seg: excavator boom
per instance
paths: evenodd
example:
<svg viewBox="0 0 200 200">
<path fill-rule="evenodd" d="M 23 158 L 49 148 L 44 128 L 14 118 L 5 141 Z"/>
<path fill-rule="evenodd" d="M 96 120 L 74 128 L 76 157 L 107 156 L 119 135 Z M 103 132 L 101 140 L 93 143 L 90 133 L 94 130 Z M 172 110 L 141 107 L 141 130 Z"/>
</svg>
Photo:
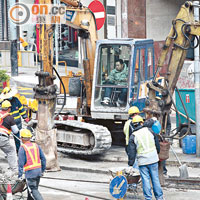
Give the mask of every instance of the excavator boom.
<svg viewBox="0 0 200 200">
<path fill-rule="evenodd" d="M 159 85 L 156 81 L 156 76 L 153 81 L 148 84 L 149 90 L 149 97 L 146 101 L 146 106 L 143 110 L 148 114 L 156 115 L 159 118 L 163 125 L 163 129 L 166 130 L 166 125 L 167 117 L 170 112 L 171 105 L 174 103 L 172 98 L 184 61 L 186 57 L 187 50 L 190 48 L 196 48 L 192 46 L 192 41 L 195 37 L 200 35 L 200 22 L 196 22 L 194 19 L 194 13 L 193 9 L 194 7 L 192 2 L 187 1 L 181 8 L 176 18 L 172 22 L 172 27 L 163 47 L 159 61 L 156 75 L 157 75 L 159 71 L 163 66 L 167 56 L 170 52 L 170 60 L 168 65 L 168 69 L 165 77 L 164 78 L 164 86 Z M 158 92 L 162 95 L 159 99 L 156 92 Z"/>
</svg>

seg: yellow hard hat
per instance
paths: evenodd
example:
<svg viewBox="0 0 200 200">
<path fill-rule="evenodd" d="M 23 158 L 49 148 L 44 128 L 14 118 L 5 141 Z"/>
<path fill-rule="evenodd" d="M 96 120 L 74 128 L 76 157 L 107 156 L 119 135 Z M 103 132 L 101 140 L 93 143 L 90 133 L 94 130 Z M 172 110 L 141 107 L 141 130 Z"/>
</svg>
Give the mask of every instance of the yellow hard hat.
<svg viewBox="0 0 200 200">
<path fill-rule="evenodd" d="M 11 107 L 11 103 L 7 100 L 3 101 L 3 102 L 1 106 L 3 108 L 10 108 Z"/>
<path fill-rule="evenodd" d="M 23 48 L 24 47 L 28 46 L 28 43 L 24 41 L 22 44 Z"/>
<path fill-rule="evenodd" d="M 2 92 L 0 96 L 1 99 L 8 99 L 16 95 L 17 93 L 17 89 L 13 88 L 12 90 L 10 87 L 5 87 Z"/>
<path fill-rule="evenodd" d="M 137 114 L 141 112 L 139 111 L 138 107 L 134 106 L 133 106 L 129 108 L 128 113 L 129 115 L 133 114 Z"/>
<path fill-rule="evenodd" d="M 20 136 L 24 138 L 31 138 L 32 136 L 32 132 L 31 134 L 30 130 L 26 129 L 21 129 L 20 132 Z"/>
<path fill-rule="evenodd" d="M 133 123 L 144 122 L 142 117 L 139 115 L 135 115 L 137 116 L 133 117 L 132 121 Z"/>
<path fill-rule="evenodd" d="M 11 88 L 9 87 L 5 87 L 2 92 L 2 93 L 6 94 L 10 92 L 11 90 Z"/>
</svg>

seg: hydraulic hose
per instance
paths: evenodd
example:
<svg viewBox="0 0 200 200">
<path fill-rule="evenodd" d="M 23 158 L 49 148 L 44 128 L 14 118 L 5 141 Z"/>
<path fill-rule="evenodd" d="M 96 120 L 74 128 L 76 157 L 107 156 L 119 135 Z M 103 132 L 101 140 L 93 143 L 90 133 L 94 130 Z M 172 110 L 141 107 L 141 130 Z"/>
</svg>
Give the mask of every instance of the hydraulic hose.
<svg viewBox="0 0 200 200">
<path fill-rule="evenodd" d="M 55 72 L 60 81 L 63 88 L 64 94 L 64 101 L 61 108 L 58 113 L 54 116 L 54 119 L 61 113 L 63 109 L 65 104 L 66 104 L 66 92 L 64 84 L 60 76 L 55 68 L 53 66 L 53 69 Z"/>
</svg>

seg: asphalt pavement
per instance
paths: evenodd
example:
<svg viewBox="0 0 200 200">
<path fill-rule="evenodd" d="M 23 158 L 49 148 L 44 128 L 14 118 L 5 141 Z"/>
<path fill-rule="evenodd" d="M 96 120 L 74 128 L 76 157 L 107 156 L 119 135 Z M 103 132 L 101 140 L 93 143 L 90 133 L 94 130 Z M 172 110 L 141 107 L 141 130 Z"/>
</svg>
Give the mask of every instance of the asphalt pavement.
<svg viewBox="0 0 200 200">
<path fill-rule="evenodd" d="M 41 180 L 40 186 L 40 190 L 45 200 L 52 200 L 58 198 L 62 200 L 86 200 L 87 198 L 90 200 L 105 199 L 103 200 L 113 199 L 109 192 L 110 182 L 113 178 L 113 171 L 118 171 L 127 167 L 127 156 L 124 147 L 112 146 L 104 155 L 87 158 L 80 157 L 67 155 L 62 153 L 58 153 L 58 161 L 60 166 L 62 170 L 57 172 L 46 172 L 44 177 Z M 179 190 L 172 188 L 164 187 L 163 189 L 166 200 L 197 200 L 200 194 L 200 191 L 183 189 Z M 200 177 L 200 168 L 196 167 L 199 163 L 199 159 L 194 155 L 187 155 L 182 153 L 180 148 L 178 148 L 176 142 L 173 146 L 179 157 L 183 161 L 189 166 L 193 165 L 193 167 L 188 167 L 189 175 L 190 178 L 196 178 Z M 179 176 L 179 172 L 178 163 L 170 150 L 170 157 L 167 162 L 168 175 L 172 177 Z M 140 199 L 142 200 L 142 190 L 140 184 L 137 191 L 137 198 L 134 197 L 132 192 L 128 191 L 124 200 Z M 0 167 L 6 170 L 8 166 L 4 153 L 0 150 Z M 11 143 L 14 144 L 12 137 L 11 139 Z"/>
<path fill-rule="evenodd" d="M 53 177 L 64 176 L 62 173 L 70 174 L 71 173 L 80 173 L 95 174 L 101 176 L 101 178 L 97 177 L 95 178 L 108 181 L 112 178 L 111 171 L 115 171 L 127 167 L 128 159 L 124 147 L 116 146 L 112 146 L 104 155 L 87 158 L 71 156 L 61 153 L 58 154 L 59 165 L 61 166 L 62 172 L 53 173 L 49 176 Z M 184 154 L 181 148 L 179 148 L 178 141 L 173 141 L 173 147 L 178 156 L 182 162 L 188 166 L 189 177 L 197 178 L 200 177 L 200 158 L 196 157 L 196 155 Z M 19 67 L 19 76 L 11 77 L 11 85 L 15 85 L 17 87 L 29 87 L 31 88 L 38 83 L 38 78 L 34 74 L 37 70 L 37 68 L 23 68 Z M 169 158 L 166 162 L 169 176 L 179 176 L 179 163 L 174 155 L 170 149 L 170 154 Z M 168 199 L 196 199 L 200 195 L 198 192 L 196 196 L 191 192 L 185 194 L 181 197 L 173 198 L 177 191 L 174 191 L 170 194 L 168 189 L 164 192 L 168 194 Z M 48 193 L 46 189 L 41 189 L 42 193 L 46 195 L 45 199 L 50 200 L 56 198 L 57 195 L 51 192 Z M 1 167 L 7 166 L 7 161 L 4 156 L 4 155 L 0 150 L 0 159 Z M 58 69 L 60 74 L 63 75 L 65 74 L 65 70 L 63 66 L 59 66 Z M 173 112 L 171 117 L 172 121 L 172 127 L 175 127 L 175 116 Z M 77 72 L 81 69 L 78 68 L 68 67 L 68 70 L 72 70 Z M 8 74 L 11 75 L 10 68 L 3 68 L 6 69 Z M 55 81 L 59 88 L 60 84 L 58 80 Z M 49 181 L 43 181 L 41 182 L 47 184 Z M 74 198 L 70 198 L 70 194 L 67 199 L 76 199 Z M 77 200 L 80 200 L 85 198 L 77 198 Z M 88 175 L 95 177 L 94 175 Z M 67 198 L 59 198 L 61 199 L 65 199 Z M 61 197 L 62 195 L 58 192 Z M 93 199 L 92 197 L 88 200 Z M 107 194 L 106 192 L 103 196 Z M 49 174 L 44 175 L 48 176 Z M 112 198 L 109 196 L 111 200 Z"/>
<path fill-rule="evenodd" d="M 80 166 L 90 170 L 104 169 L 104 170 L 108 169 L 108 166 L 112 167 L 112 164 L 109 164 L 109 162 L 118 162 L 118 166 L 125 165 L 127 165 L 127 156 L 124 150 L 124 147 L 120 147 L 114 146 L 103 156 L 98 157 L 98 160 L 103 162 L 98 163 L 97 168 L 93 166 L 91 168 L 90 166 L 86 167 L 87 166 L 87 162 Z M 17 87 L 28 87 L 32 88 L 34 86 L 38 83 L 38 79 L 35 75 L 35 72 L 39 70 L 39 68 L 37 67 L 28 68 L 24 67 L 19 67 L 18 70 L 18 76 L 12 77 L 11 78 L 11 85 L 13 85 Z M 173 147 L 178 156 L 182 162 L 183 163 L 187 164 L 188 167 L 199 168 L 200 166 L 200 158 L 197 158 L 196 155 L 184 154 L 181 148 L 179 148 L 177 139 L 173 142 Z M 178 167 L 180 165 L 176 158 L 170 149 L 170 156 L 168 160 L 167 161 L 167 165 L 170 166 L 176 166 Z M 66 70 L 65 67 L 60 65 L 61 66 L 58 66 L 57 70 L 61 76 L 66 74 Z M 69 67 L 68 65 L 67 69 L 67 73 L 72 70 L 75 74 L 79 71 L 83 71 L 79 68 L 75 67 Z M 172 129 L 176 126 L 176 122 L 175 113 L 172 113 L 171 115 Z M 3 69 L 7 70 L 8 75 L 12 76 L 11 75 L 11 70 L 9 67 L 5 67 L 1 69 Z M 64 165 L 63 161 L 61 161 L 61 165 L 62 165 L 69 168 L 74 166 L 70 166 L 71 161 L 68 165 Z M 60 85 L 60 81 L 59 83 L 58 77 L 55 81 L 55 82 L 59 88 Z M 104 162 L 107 162 L 106 166 L 103 165 Z M 91 160 L 89 163 L 91 164 Z M 66 158 L 70 159 L 69 157 Z"/>
</svg>

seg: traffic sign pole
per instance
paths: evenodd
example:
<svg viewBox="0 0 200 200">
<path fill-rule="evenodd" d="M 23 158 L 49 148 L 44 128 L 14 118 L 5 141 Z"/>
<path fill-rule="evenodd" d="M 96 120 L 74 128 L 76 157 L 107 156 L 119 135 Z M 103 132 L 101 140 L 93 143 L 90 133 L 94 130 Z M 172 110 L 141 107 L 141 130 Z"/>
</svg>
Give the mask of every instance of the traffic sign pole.
<svg viewBox="0 0 200 200">
<path fill-rule="evenodd" d="M 122 171 L 117 171 L 116 175 L 117 173 L 117 177 L 118 176 L 122 175 Z M 117 200 L 123 200 L 123 198 L 119 199 Z"/>
</svg>

